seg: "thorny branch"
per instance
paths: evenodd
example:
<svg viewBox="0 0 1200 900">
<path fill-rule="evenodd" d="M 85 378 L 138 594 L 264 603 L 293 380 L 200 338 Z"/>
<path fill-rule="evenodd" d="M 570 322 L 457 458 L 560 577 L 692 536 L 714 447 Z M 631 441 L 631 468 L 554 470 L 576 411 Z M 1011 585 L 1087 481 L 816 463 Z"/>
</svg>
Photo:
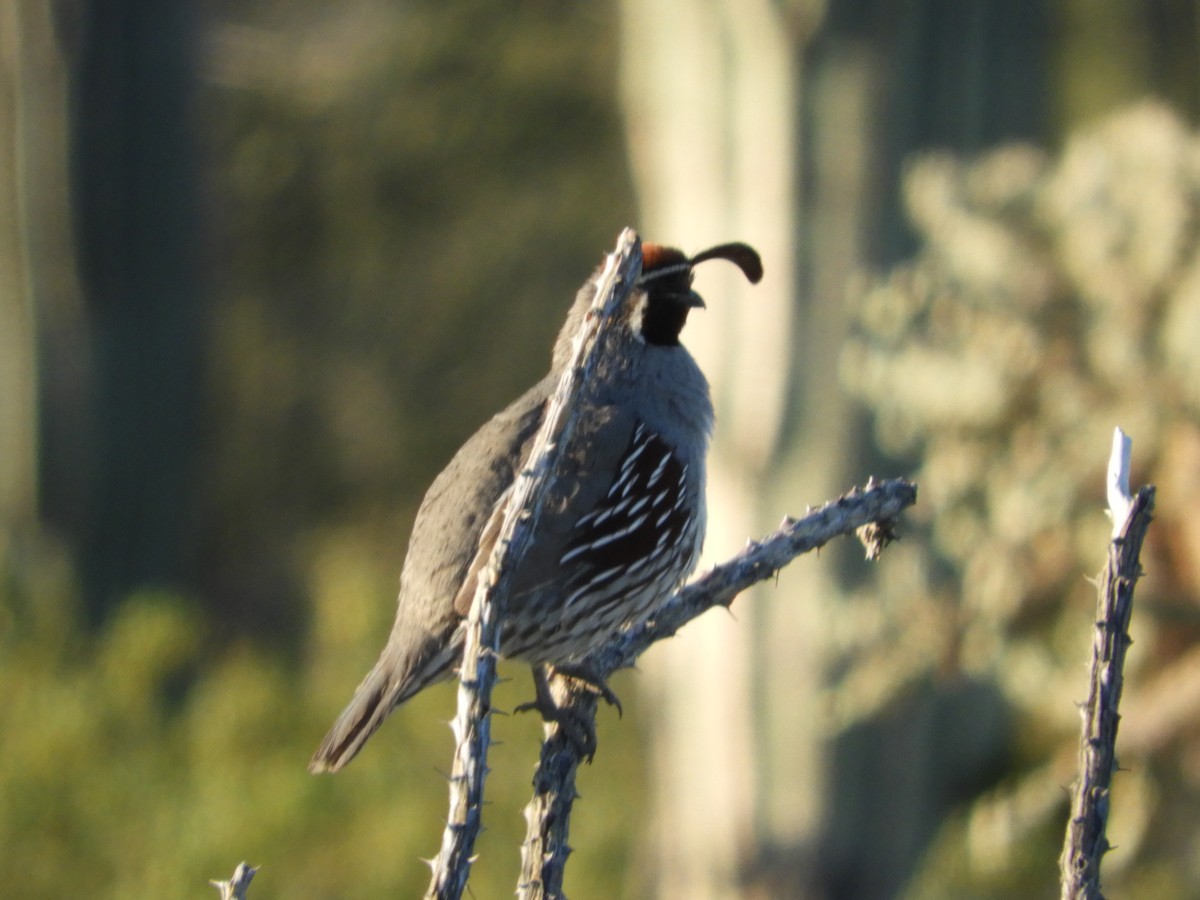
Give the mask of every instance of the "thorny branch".
<svg viewBox="0 0 1200 900">
<path fill-rule="evenodd" d="M 593 281 L 595 292 L 591 309 L 574 340 L 572 356 L 548 408 L 546 417 L 534 441 L 526 466 L 517 479 L 510 498 L 485 530 L 500 529 L 480 578 L 468 618 L 459 683 L 457 712 L 452 724 L 456 745 L 449 787 L 449 815 L 439 852 L 432 862 L 432 878 L 426 893 L 427 900 L 459 900 L 469 877 L 475 841 L 480 829 L 490 732 L 490 703 L 504 611 L 503 600 L 514 566 L 528 546 L 541 510 L 547 475 L 555 469 L 574 428 L 580 394 L 585 391 L 597 367 L 604 340 L 622 300 L 634 283 L 641 266 L 641 247 L 636 233 L 627 228 L 618 239 L 617 247 Z"/>
<path fill-rule="evenodd" d="M 653 644 L 675 634 L 683 626 L 715 605 L 729 606 L 738 594 L 755 584 L 770 579 L 797 556 L 825 545 L 835 537 L 858 532 L 872 560 L 892 537 L 891 523 L 898 514 L 916 502 L 917 486 L 901 478 L 878 483 L 870 480 L 864 489 L 856 489 L 799 520 L 785 519 L 779 528 L 761 541 L 753 542 L 731 560 L 717 566 L 675 594 L 651 620 L 620 632 L 586 660 L 583 667 L 605 677 L 618 669 L 632 666 L 640 655 Z M 546 735 L 534 781 L 534 794 L 525 811 L 527 830 L 522 852 L 522 870 L 517 893 L 522 900 L 562 897 L 563 875 L 571 848 L 568 843 L 570 817 L 576 793 L 575 776 L 583 755 L 581 749 L 553 722 L 545 724 Z M 555 677 L 551 684 L 557 704 L 571 709 L 573 716 L 593 723 L 598 703 L 595 692 L 571 679 Z"/>
<path fill-rule="evenodd" d="M 490 733 L 490 705 L 507 581 L 529 542 L 541 510 L 543 486 L 570 441 L 581 399 L 593 390 L 600 357 L 623 350 L 611 322 L 635 282 L 642 263 L 638 235 L 627 228 L 599 274 L 589 284 L 594 287 L 591 310 L 574 340 L 572 355 L 510 499 L 485 529 L 499 532 L 471 605 L 458 692 L 458 709 L 453 724 L 456 748 L 449 789 L 449 815 L 426 899 L 458 900 L 465 890 L 480 826 Z M 856 491 L 798 521 L 786 520 L 778 531 L 675 595 L 653 620 L 623 632 L 584 663 L 590 669 L 603 675 L 630 664 L 651 644 L 666 637 L 714 604 L 728 605 L 742 589 L 772 576 L 796 555 L 875 522 L 882 526 L 863 538 L 870 554 L 891 537 L 886 523 L 915 500 L 916 488 L 907 482 L 869 483 L 865 491 Z M 522 897 L 560 897 L 576 771 L 582 751 L 557 725 L 549 724 L 535 780 L 535 795 L 526 812 L 528 827 L 519 892 Z M 551 686 L 555 701 L 576 721 L 594 722 L 596 697 L 573 681 L 556 677 Z"/>
<path fill-rule="evenodd" d="M 230 880 L 210 880 L 210 884 L 220 892 L 221 900 L 246 900 L 246 892 L 250 883 L 258 869 L 241 862 L 236 868 Z"/>
<path fill-rule="evenodd" d="M 1082 724 L 1077 772 L 1060 868 L 1063 900 L 1102 900 L 1099 875 L 1102 858 L 1109 848 L 1106 832 L 1112 776 L 1118 764 L 1115 749 L 1126 652 L 1131 642 L 1128 632 L 1136 580 L 1141 576 L 1140 550 L 1153 513 L 1155 488 L 1143 487 L 1131 498 L 1128 494 L 1129 445 L 1118 428 L 1113 451 L 1114 464 L 1110 468 L 1110 507 L 1114 517 L 1114 537 L 1110 544 L 1106 565 L 1098 584 L 1098 607 L 1094 631 L 1088 697 L 1081 709 Z"/>
<path fill-rule="evenodd" d="M 509 499 L 484 528 L 497 534 L 479 580 L 468 618 L 453 729 L 457 743 L 449 783 L 449 814 L 439 853 L 431 862 L 432 876 L 425 900 L 460 900 L 466 888 L 481 820 L 490 736 L 491 693 L 495 680 L 505 592 L 516 562 L 526 550 L 541 511 L 547 474 L 555 470 L 574 430 L 581 399 L 592 390 L 601 356 L 621 352 L 621 339 L 610 326 L 641 269 L 641 244 L 635 232 L 626 228 L 602 270 L 588 283 L 594 290 L 590 310 L 572 344 L 572 355 Z M 715 605 L 729 606 L 740 592 L 773 576 L 798 555 L 820 547 L 839 535 L 858 534 L 872 560 L 891 539 L 893 518 L 916 501 L 917 488 L 912 483 L 898 479 L 857 489 L 798 520 L 786 518 L 777 530 L 676 593 L 651 620 L 626 629 L 583 662 L 583 667 L 602 676 L 633 664 L 644 651 Z M 549 723 L 534 781 L 534 795 L 526 810 L 527 828 L 518 893 L 521 898 L 561 897 L 568 846 L 569 821 L 575 796 L 575 776 L 584 751 L 556 723 Z M 554 702 L 575 721 L 594 724 L 597 702 L 595 691 L 569 678 L 554 676 L 550 686 Z M 247 870 L 241 890 L 254 872 Z M 235 882 L 213 883 L 223 889 Z"/>
</svg>

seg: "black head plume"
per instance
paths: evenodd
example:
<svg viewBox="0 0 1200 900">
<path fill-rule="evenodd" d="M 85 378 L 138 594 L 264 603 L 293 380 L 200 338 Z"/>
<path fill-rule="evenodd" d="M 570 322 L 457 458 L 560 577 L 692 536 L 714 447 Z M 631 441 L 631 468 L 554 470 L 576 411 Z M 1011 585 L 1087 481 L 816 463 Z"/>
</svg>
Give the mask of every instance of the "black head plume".
<svg viewBox="0 0 1200 900">
<path fill-rule="evenodd" d="M 763 269 L 760 256 L 754 249 L 745 243 L 733 242 L 712 247 L 693 256 L 689 261 L 692 266 L 711 259 L 723 259 L 732 262 L 739 267 L 744 275 L 750 283 L 757 284 L 763 276 Z"/>
<path fill-rule="evenodd" d="M 680 333 L 691 309 L 705 306 L 702 298 L 691 289 L 693 270 L 698 263 L 713 259 L 722 259 L 735 263 L 752 284 L 760 281 L 763 274 L 761 259 L 756 251 L 746 244 L 734 242 L 712 247 L 689 258 L 678 249 L 651 243 L 642 244 L 643 264 L 639 285 L 645 289 L 647 298 L 640 332 L 648 343 L 669 346 L 678 345 Z"/>
</svg>

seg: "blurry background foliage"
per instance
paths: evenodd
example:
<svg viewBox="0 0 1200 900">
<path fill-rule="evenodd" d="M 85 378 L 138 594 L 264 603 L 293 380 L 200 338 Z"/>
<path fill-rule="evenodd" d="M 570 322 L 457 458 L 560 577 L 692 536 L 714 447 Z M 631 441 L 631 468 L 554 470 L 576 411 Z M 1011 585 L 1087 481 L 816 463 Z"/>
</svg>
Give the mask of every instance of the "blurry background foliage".
<svg viewBox="0 0 1200 900">
<path fill-rule="evenodd" d="M 424 488 L 471 429 L 541 375 L 568 300 L 623 225 L 638 223 L 617 92 L 618 18 L 639 4 L 352 2 L 14 3 L 0 10 L 0 167 L 0 699 L 0 882 L 7 897 L 200 896 L 241 858 L 264 867 L 253 892 L 269 897 L 418 895 L 443 821 L 453 690 L 434 688 L 396 717 L 345 775 L 314 780 L 304 763 L 390 627 L 404 538 Z M 936 775 L 932 807 L 891 814 L 918 834 L 888 893 L 913 897 L 1004 897 L 1051 892 L 1077 724 L 1092 598 L 1084 576 L 1097 570 L 1109 528 L 1101 513 L 1104 451 L 1117 422 L 1135 437 L 1135 481 L 1159 484 L 1159 508 L 1137 612 L 1115 816 L 1108 880 L 1125 896 L 1188 897 L 1200 890 L 1200 649 L 1200 534 L 1194 513 L 1200 491 L 1200 85 L 1196 8 L 1172 1 L 1014 3 L 1036 28 L 1007 37 L 1027 79 L 1014 88 L 989 80 L 988 58 L 967 79 L 930 49 L 1012 25 L 982 3 L 795 2 L 775 7 L 796 45 L 803 145 L 815 146 L 823 121 L 805 101 L 806 77 L 825 90 L 840 58 L 864 59 L 887 108 L 857 137 L 883 163 L 864 203 L 865 267 L 878 271 L 813 302 L 846 306 L 855 323 L 839 359 L 845 388 L 863 403 L 861 456 L 847 482 L 911 467 L 922 484 L 922 511 L 878 577 L 843 599 L 827 626 L 824 740 L 834 747 L 864 735 L 891 755 L 898 717 L 927 717 L 935 735 L 947 707 L 922 705 L 931 685 L 973 683 L 948 722 L 983 768 L 939 765 L 939 746 L 910 747 Z M 601 753 L 582 777 L 567 890 L 577 898 L 645 895 L 656 860 L 642 843 L 647 787 L 634 675 L 618 676 L 627 716 L 600 720 Z M 538 723 L 500 718 L 475 897 L 511 892 Z M 810 867 L 809 886 L 745 896 L 864 896 L 850 875 L 821 877 L 821 837 L 782 864 Z M 879 818 L 869 803 L 831 805 L 830 834 Z M 513 666 L 498 707 L 529 698 L 527 674 Z M 816 236 L 823 223 L 809 208 L 801 228 Z M 1036 142 L 992 149 L 998 138 Z"/>
<path fill-rule="evenodd" d="M 1200 537 L 1195 514 L 1200 489 L 1200 138 L 1168 108 L 1149 102 L 1111 116 L 1073 136 L 1057 159 L 1027 145 L 1006 147 L 967 165 L 944 154 L 924 157 L 909 167 L 905 181 L 907 209 L 922 241 L 921 253 L 882 280 L 851 291 L 857 330 L 842 352 L 843 382 L 875 412 L 875 434 L 885 452 L 918 458 L 926 538 L 897 548 L 894 573 L 853 604 L 835 639 L 842 677 L 829 684 L 830 704 L 843 724 L 868 718 L 916 682 L 956 672 L 997 686 L 1014 721 L 1011 770 L 1002 784 L 944 830 L 944 841 L 976 842 L 986 868 L 1003 869 L 1042 853 L 1056 833 L 1062 810 L 1053 786 L 1071 781 L 1079 723 L 1075 708 L 1061 698 L 1079 695 L 1081 650 L 1096 592 L 1086 577 L 1095 573 L 1112 525 L 1104 514 L 1105 453 L 1115 422 L 1136 436 L 1133 482 L 1157 484 L 1156 522 L 1142 560 L 1147 573 L 1139 588 L 1120 738 L 1122 773 L 1116 787 L 1112 862 L 1176 874 L 1155 889 L 1139 888 L 1131 896 L 1190 896 L 1200 872 L 1192 863 L 1200 836 L 1192 823 L 1200 788 L 1194 761 L 1200 678 Z M 937 895 L 983 892 L 979 883 L 950 878 Z M 947 874 L 930 867 L 930 884 Z"/>
</svg>

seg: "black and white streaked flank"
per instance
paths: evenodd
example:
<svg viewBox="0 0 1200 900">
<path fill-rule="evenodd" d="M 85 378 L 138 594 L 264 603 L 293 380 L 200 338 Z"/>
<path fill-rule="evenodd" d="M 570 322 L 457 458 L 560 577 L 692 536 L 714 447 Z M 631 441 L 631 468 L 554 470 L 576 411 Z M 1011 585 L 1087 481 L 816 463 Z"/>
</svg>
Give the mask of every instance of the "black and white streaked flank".
<svg viewBox="0 0 1200 900">
<path fill-rule="evenodd" d="M 586 653 L 626 623 L 640 620 L 693 569 L 701 544 L 703 507 L 693 501 L 699 485 L 688 485 L 689 470 L 663 439 L 639 421 L 602 501 L 576 521 L 558 563 L 564 575 L 557 596 L 544 598 L 541 608 L 510 623 L 502 642 L 506 654 L 535 661 L 568 662 Z"/>
<path fill-rule="evenodd" d="M 645 620 L 685 580 L 695 566 L 705 531 L 705 464 L 714 415 L 707 380 L 679 338 L 690 313 L 705 304 L 692 287 L 694 266 L 714 258 L 734 263 L 752 284 L 763 276 L 759 254 L 743 243 L 721 244 L 690 257 L 677 249 L 644 242 L 641 274 L 622 298 L 616 327 L 626 329 L 619 353 L 610 356 L 575 413 L 577 422 L 557 469 L 547 480 L 545 500 L 528 548 L 514 564 L 503 604 L 500 649 L 505 657 L 562 667 L 581 662 L 625 624 Z M 392 711 L 426 686 L 452 676 L 461 659 L 465 621 L 480 573 L 497 539 L 504 507 L 572 353 L 573 341 L 598 291 L 599 269 L 577 295 L 555 342 L 550 371 L 539 383 L 481 427 L 456 454 L 431 485 L 417 514 L 402 572 L 395 622 L 381 655 L 323 741 L 309 765 L 313 772 L 338 771 L 352 758 Z"/>
</svg>

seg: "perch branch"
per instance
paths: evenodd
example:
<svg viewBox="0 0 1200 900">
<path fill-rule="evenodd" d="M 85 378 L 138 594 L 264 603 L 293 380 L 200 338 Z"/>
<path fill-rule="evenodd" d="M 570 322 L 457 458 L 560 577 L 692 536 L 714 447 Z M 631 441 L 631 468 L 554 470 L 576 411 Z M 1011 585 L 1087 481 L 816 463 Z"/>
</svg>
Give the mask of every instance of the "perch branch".
<svg viewBox="0 0 1200 900">
<path fill-rule="evenodd" d="M 1129 473 L 1131 461 L 1132 441 L 1118 426 L 1114 431 L 1106 479 L 1106 493 L 1110 516 L 1113 523 L 1112 538 L 1116 540 L 1129 517 L 1129 511 L 1132 500 L 1129 489 Z"/>
<path fill-rule="evenodd" d="M 240 862 L 236 868 L 231 879 L 227 880 L 210 880 L 210 884 L 218 889 L 222 900 L 246 900 L 246 892 L 251 881 L 258 870 L 257 867 L 250 867 L 244 862 Z"/>
<path fill-rule="evenodd" d="M 880 483 L 869 481 L 865 489 L 857 489 L 798 520 L 788 518 L 769 537 L 748 544 L 736 557 L 714 568 L 675 594 L 653 619 L 620 632 L 586 660 L 585 667 L 604 676 L 632 664 L 654 643 L 674 635 L 681 627 L 715 605 L 729 606 L 737 595 L 758 582 L 770 579 L 796 556 L 823 546 L 837 536 L 857 533 L 865 545 L 868 558 L 876 558 L 884 545 L 892 539 L 891 521 L 916 500 L 917 486 L 901 478 Z M 551 722 L 545 725 L 546 736 L 535 776 L 533 796 L 525 811 L 527 830 L 522 850 L 522 870 L 517 892 L 521 900 L 561 898 L 566 861 L 571 849 L 568 843 L 570 817 L 576 793 L 575 776 L 582 758 L 579 746 Z M 594 692 L 570 679 L 555 677 L 551 683 L 556 704 L 572 708 L 572 718 L 593 722 L 598 702 Z"/>
<path fill-rule="evenodd" d="M 555 470 L 576 424 L 579 396 L 586 391 L 598 365 L 605 334 L 609 331 L 622 300 L 635 281 L 641 266 L 640 242 L 635 232 L 626 228 L 599 273 L 588 284 L 596 289 L 590 310 L 572 344 L 573 351 L 528 456 L 508 498 L 484 530 L 499 530 L 480 578 L 467 621 L 465 642 L 459 680 L 457 712 L 452 724 L 456 745 L 449 786 L 449 815 L 438 854 L 431 864 L 433 872 L 426 899 L 460 900 L 469 878 L 475 840 L 479 833 L 490 736 L 490 705 L 504 612 L 503 599 L 515 565 L 527 548 L 541 511 L 547 474 Z"/>
<path fill-rule="evenodd" d="M 1115 749 L 1126 652 L 1131 642 L 1128 632 L 1135 585 L 1141 573 L 1139 554 L 1152 516 L 1155 488 L 1143 487 L 1131 498 L 1128 493 L 1129 441 L 1118 428 L 1114 438 L 1108 481 L 1110 510 L 1114 520 L 1114 535 L 1098 586 L 1098 610 L 1094 630 L 1088 697 L 1081 709 L 1082 722 L 1077 774 L 1060 865 L 1062 900 L 1100 900 L 1100 861 L 1109 848 L 1106 831 L 1112 776 L 1117 764 Z"/>
</svg>

